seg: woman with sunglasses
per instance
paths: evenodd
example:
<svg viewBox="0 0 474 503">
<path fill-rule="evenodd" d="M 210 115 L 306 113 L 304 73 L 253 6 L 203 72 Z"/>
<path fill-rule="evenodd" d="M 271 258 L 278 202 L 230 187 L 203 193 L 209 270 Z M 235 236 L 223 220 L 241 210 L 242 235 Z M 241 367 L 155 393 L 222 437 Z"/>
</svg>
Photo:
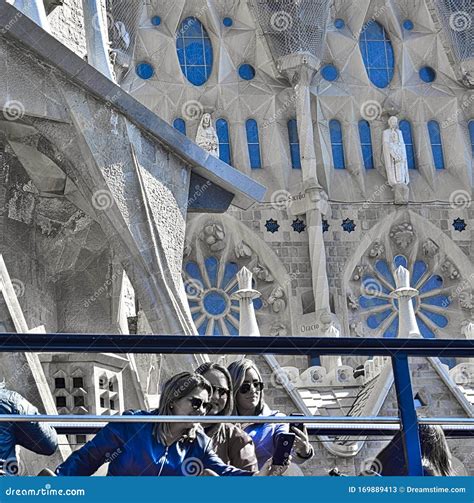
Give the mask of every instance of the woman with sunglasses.
<svg viewBox="0 0 474 503">
<path fill-rule="evenodd" d="M 285 416 L 278 411 L 271 410 L 264 400 L 264 385 L 261 374 L 253 361 L 246 359 L 235 361 L 227 367 L 231 376 L 234 392 L 234 414 L 242 416 Z M 295 434 L 294 452 L 293 461 L 301 463 L 311 458 L 315 454 L 309 441 L 307 432 L 292 427 L 290 432 L 289 424 L 267 423 L 253 423 L 244 425 L 244 431 L 248 433 L 254 442 L 259 469 L 272 457 L 276 446 L 276 440 L 279 434 L 291 432 Z"/>
<path fill-rule="evenodd" d="M 206 424 L 204 429 L 206 434 L 212 439 L 212 447 L 216 453 L 225 463 L 244 470 L 248 470 L 254 472 L 258 471 L 258 465 L 253 442 L 249 435 L 243 431 L 240 427 L 231 423 L 218 423 L 214 424 Z M 234 408 L 234 401 L 232 387 L 232 381 L 229 372 L 223 367 L 216 363 L 208 362 L 201 365 L 195 372 L 206 378 L 212 386 L 213 392 L 211 396 L 211 403 L 212 407 L 208 415 L 215 415 L 226 416 L 231 415 Z"/>
<path fill-rule="evenodd" d="M 253 472 L 238 469 L 226 464 L 216 455 L 211 446 L 211 440 L 207 437 L 198 423 L 155 423 L 129 422 L 125 423 L 109 423 L 90 441 L 74 453 L 55 470 L 58 476 L 88 476 L 94 474 L 101 465 L 108 462 L 108 475 L 123 476 L 188 476 L 206 473 L 228 476 L 251 476 Z M 202 416 L 211 410 L 210 396 L 212 392 L 211 384 L 199 374 L 184 372 L 173 377 L 164 385 L 158 410 L 150 412 L 144 411 L 129 411 L 124 414 L 139 416 L 144 415 L 161 415 Z M 265 475 L 281 474 L 268 465 L 258 475 Z"/>
</svg>

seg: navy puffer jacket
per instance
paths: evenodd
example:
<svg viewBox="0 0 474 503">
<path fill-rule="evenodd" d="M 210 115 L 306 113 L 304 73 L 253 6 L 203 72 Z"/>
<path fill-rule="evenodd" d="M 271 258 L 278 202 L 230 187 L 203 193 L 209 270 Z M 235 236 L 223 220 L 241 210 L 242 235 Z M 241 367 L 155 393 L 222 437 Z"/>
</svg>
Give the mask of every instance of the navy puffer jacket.
<svg viewBox="0 0 474 503">
<path fill-rule="evenodd" d="M 16 457 L 15 449 L 16 445 L 22 446 L 31 451 L 43 455 L 51 455 L 55 453 L 58 445 L 58 441 L 56 431 L 50 426 L 44 423 L 32 422 L 11 423 L 7 422 L 0 422 L 0 474 L 11 475 L 16 475 L 18 472 L 18 463 Z M 39 410 L 18 393 L 4 388 L 0 388 L 0 414 L 13 415 L 37 415 Z"/>
</svg>

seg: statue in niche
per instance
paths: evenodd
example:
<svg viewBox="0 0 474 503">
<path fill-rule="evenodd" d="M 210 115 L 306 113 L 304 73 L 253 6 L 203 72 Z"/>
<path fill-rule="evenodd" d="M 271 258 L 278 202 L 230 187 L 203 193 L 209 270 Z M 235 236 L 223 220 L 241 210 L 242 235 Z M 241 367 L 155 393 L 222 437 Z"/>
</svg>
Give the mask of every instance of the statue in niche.
<svg viewBox="0 0 474 503">
<path fill-rule="evenodd" d="M 215 157 L 219 157 L 219 143 L 217 134 L 215 129 L 212 124 L 211 114 L 207 113 L 204 113 L 201 120 L 197 133 L 196 138 L 196 144 Z"/>
<path fill-rule="evenodd" d="M 387 174 L 388 183 L 394 191 L 396 204 L 408 204 L 408 193 L 409 175 L 406 148 L 402 133 L 398 126 L 398 118 L 393 116 L 388 119 L 389 129 L 385 130 L 383 134 L 383 149 L 384 161 Z"/>
</svg>

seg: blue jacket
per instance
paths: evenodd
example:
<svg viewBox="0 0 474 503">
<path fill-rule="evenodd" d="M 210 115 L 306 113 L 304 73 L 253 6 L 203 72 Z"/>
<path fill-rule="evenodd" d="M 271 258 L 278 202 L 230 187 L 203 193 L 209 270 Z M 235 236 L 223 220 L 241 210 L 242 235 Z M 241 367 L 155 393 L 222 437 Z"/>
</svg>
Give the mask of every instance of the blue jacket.
<svg viewBox="0 0 474 503">
<path fill-rule="evenodd" d="M 212 450 L 210 438 L 199 428 L 194 439 L 180 439 L 168 447 L 159 442 L 153 433 L 154 423 L 129 423 L 110 423 L 101 430 L 94 438 L 72 454 L 68 459 L 57 468 L 56 474 L 60 476 L 91 476 L 104 463 L 109 462 L 108 475 L 119 476 L 174 476 L 197 475 L 204 469 L 211 469 L 219 475 L 228 476 L 253 475 L 252 472 L 238 469 L 225 464 Z M 142 415 L 151 415 L 155 412 L 138 411 L 126 411 L 125 414 Z"/>
<path fill-rule="evenodd" d="M 50 426 L 44 423 L 33 422 L 19 423 L 10 423 L 0 422 L 0 470 L 3 469 L 7 475 L 14 475 L 18 472 L 18 468 L 15 450 L 15 446 L 19 445 L 29 450 L 42 455 L 52 455 L 56 451 L 58 444 L 56 431 Z M 19 394 L 4 388 L 0 388 L 0 414 L 17 415 L 37 415 L 39 410 L 35 407 Z"/>
</svg>

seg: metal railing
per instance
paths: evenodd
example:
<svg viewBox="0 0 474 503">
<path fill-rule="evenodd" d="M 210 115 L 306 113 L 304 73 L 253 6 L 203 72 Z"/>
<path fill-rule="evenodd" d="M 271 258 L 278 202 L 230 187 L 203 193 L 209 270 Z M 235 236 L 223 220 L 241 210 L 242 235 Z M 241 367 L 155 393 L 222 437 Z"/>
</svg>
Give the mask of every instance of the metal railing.
<svg viewBox="0 0 474 503">
<path fill-rule="evenodd" d="M 298 421 L 308 424 L 311 433 L 330 435 L 391 435 L 400 430 L 407 464 L 407 474 L 411 476 L 423 475 L 418 425 L 423 424 L 439 424 L 445 431 L 458 436 L 474 436 L 474 418 L 418 418 L 416 413 L 408 361 L 408 357 L 439 357 L 456 356 L 465 358 L 474 357 L 474 340 L 378 339 L 302 337 L 235 337 L 217 336 L 213 337 L 152 335 L 142 336 L 85 334 L 54 334 L 8 333 L 0 335 L 0 352 L 81 352 L 186 354 L 197 353 L 203 354 L 304 355 L 313 358 L 320 355 L 378 355 L 391 357 L 400 417 L 326 417 L 312 416 L 298 417 Z M 97 432 L 104 423 L 115 422 L 196 422 L 207 423 L 219 421 L 226 422 L 249 422 L 256 423 L 269 422 L 288 423 L 296 421 L 294 416 L 268 417 L 166 416 L 21 416 L 0 416 L 0 421 L 41 421 L 53 423 L 60 432 Z"/>
</svg>

